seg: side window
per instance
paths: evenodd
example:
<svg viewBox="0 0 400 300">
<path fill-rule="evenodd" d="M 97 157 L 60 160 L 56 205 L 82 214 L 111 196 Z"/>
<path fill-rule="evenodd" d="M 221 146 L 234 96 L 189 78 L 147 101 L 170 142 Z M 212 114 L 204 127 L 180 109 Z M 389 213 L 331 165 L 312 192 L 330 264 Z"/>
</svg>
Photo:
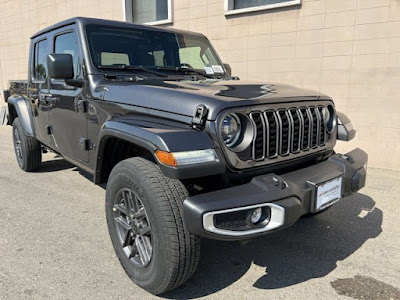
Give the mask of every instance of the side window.
<svg viewBox="0 0 400 300">
<path fill-rule="evenodd" d="M 47 77 L 47 65 L 46 58 L 48 53 L 47 46 L 47 40 L 43 40 L 39 42 L 38 41 L 35 45 L 34 52 L 34 79 L 39 80 L 45 80 Z"/>
<path fill-rule="evenodd" d="M 77 38 L 74 32 L 67 32 L 69 33 L 62 34 L 55 37 L 54 50 L 55 53 L 58 53 L 71 54 L 73 59 L 74 73 L 74 77 L 75 79 L 80 77 L 81 69 L 80 71 L 79 62 L 79 51 Z"/>
</svg>

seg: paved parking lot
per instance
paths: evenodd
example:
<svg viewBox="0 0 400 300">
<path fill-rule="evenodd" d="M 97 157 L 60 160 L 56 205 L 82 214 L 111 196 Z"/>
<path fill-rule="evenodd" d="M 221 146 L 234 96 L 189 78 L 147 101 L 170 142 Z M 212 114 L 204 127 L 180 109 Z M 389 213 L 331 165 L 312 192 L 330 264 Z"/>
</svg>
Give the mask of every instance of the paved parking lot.
<svg viewBox="0 0 400 300">
<path fill-rule="evenodd" d="M 188 283 L 163 297 L 170 299 L 192 299 L 203 297 L 210 299 L 400 299 L 400 172 L 370 168 L 367 187 L 361 193 L 340 202 L 324 214 L 313 218 L 305 218 L 286 230 L 274 233 L 244 245 L 233 243 L 204 240 L 202 244 L 202 254 L 198 270 Z M 11 141 L 11 127 L 0 126 L 0 299 L 150 299 L 155 298 L 134 285 L 126 276 L 114 254 L 108 235 L 104 213 L 104 189 L 93 184 L 90 176 L 51 154 L 46 154 L 42 170 L 35 173 L 24 173 L 17 167 Z"/>
</svg>

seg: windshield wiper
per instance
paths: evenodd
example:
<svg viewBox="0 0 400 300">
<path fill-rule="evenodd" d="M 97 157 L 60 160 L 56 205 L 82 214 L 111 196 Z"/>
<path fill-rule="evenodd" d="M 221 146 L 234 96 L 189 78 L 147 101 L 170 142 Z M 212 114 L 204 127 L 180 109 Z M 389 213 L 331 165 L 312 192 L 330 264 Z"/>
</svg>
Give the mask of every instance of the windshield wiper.
<svg viewBox="0 0 400 300">
<path fill-rule="evenodd" d="M 173 67 L 163 66 L 159 66 L 155 68 L 158 70 L 173 71 L 175 72 L 184 73 L 190 72 L 195 73 L 208 78 L 213 78 L 213 77 L 200 71 L 191 68 L 185 67 Z"/>
<path fill-rule="evenodd" d="M 117 64 L 115 65 L 99 65 L 98 68 L 99 69 L 121 70 L 134 71 L 141 71 L 146 72 L 162 77 L 166 77 L 168 76 L 163 73 L 159 72 L 146 68 L 142 66 L 129 66 L 121 64 L 122 65 Z"/>
</svg>

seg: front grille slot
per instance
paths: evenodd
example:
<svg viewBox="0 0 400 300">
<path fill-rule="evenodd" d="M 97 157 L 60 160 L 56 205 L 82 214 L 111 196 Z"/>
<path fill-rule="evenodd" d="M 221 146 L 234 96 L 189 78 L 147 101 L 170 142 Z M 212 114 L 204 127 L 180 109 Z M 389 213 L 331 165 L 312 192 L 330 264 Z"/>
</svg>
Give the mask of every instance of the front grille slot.
<svg viewBox="0 0 400 300">
<path fill-rule="evenodd" d="M 255 112 L 250 114 L 250 118 L 252 119 L 255 130 L 255 137 L 253 143 L 253 159 L 256 160 L 261 160 L 265 158 L 265 124 L 264 119 L 261 112 Z"/>
<path fill-rule="evenodd" d="M 320 128 L 319 121 L 319 117 L 317 111 L 315 107 L 311 107 L 310 106 L 309 111 L 311 115 L 312 124 L 311 135 L 311 148 L 314 148 L 318 146 L 319 134 L 319 126 Z"/>
<path fill-rule="evenodd" d="M 290 148 L 290 140 L 291 126 L 288 115 L 286 110 L 279 110 L 277 113 L 279 128 L 280 126 L 279 137 L 279 154 L 281 155 L 285 155 L 289 154 Z"/>
<path fill-rule="evenodd" d="M 268 111 L 264 113 L 266 114 L 265 115 L 267 127 L 267 156 L 268 158 L 272 158 L 277 157 L 278 153 L 278 122 L 274 111 Z"/>
<path fill-rule="evenodd" d="M 292 124 L 291 147 L 291 152 L 296 153 L 300 151 L 301 137 L 301 127 L 302 129 L 300 114 L 295 108 L 293 108 L 288 111 L 289 112 L 289 116 Z"/>
<path fill-rule="evenodd" d="M 326 128 L 323 115 L 323 108 L 322 106 L 318 106 L 318 110 L 320 122 L 319 140 L 318 142 L 320 146 L 323 146 L 325 144 L 326 134 Z"/>
<path fill-rule="evenodd" d="M 292 153 L 294 154 L 314 148 L 325 146 L 329 136 L 326 132 L 325 124 L 323 114 L 323 106 L 312 107 L 306 107 L 272 110 L 268 110 L 264 112 L 253 112 L 249 114 L 255 130 L 255 134 L 252 146 L 252 159 L 256 161 L 264 160 L 266 158 L 275 158 L 279 156 L 286 156 Z"/>
<path fill-rule="evenodd" d="M 304 108 L 300 108 L 300 114 L 302 121 L 303 125 L 302 136 L 302 142 L 301 149 L 304 151 L 309 149 L 310 145 L 310 137 L 312 124 L 311 121 L 310 114 L 307 108 L 303 107 Z"/>
</svg>

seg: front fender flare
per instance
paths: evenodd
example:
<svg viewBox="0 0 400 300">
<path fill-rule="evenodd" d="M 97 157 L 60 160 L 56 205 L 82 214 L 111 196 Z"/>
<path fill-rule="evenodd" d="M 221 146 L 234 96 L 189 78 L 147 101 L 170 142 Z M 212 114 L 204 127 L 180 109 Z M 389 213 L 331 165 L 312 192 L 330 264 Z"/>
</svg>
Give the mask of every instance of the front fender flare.
<svg viewBox="0 0 400 300">
<path fill-rule="evenodd" d="M 27 100 L 23 97 L 19 95 L 14 95 L 9 97 L 7 101 L 9 107 L 9 111 L 11 114 L 11 110 L 10 107 L 12 106 L 15 110 L 19 118 L 24 131 L 27 136 L 35 137 L 34 136 L 34 128 L 33 124 L 31 108 Z M 10 116 L 10 122 L 14 121 L 11 118 L 14 116 Z"/>
<path fill-rule="evenodd" d="M 219 158 L 218 162 L 199 165 L 195 165 L 176 167 L 165 166 L 159 163 L 160 168 L 164 174 L 169 177 L 178 179 L 198 177 L 223 173 L 225 170 L 225 164 L 221 152 L 216 147 L 213 141 L 206 132 L 194 130 L 189 128 L 170 128 L 172 129 L 143 127 L 114 120 L 105 122 L 99 135 L 97 151 L 94 183 L 100 184 L 103 161 L 106 154 L 104 152 L 106 143 L 109 138 L 118 138 L 134 144 L 147 150 L 154 156 L 155 150 L 161 150 L 169 152 L 176 152 L 209 149 L 215 149 Z"/>
</svg>

